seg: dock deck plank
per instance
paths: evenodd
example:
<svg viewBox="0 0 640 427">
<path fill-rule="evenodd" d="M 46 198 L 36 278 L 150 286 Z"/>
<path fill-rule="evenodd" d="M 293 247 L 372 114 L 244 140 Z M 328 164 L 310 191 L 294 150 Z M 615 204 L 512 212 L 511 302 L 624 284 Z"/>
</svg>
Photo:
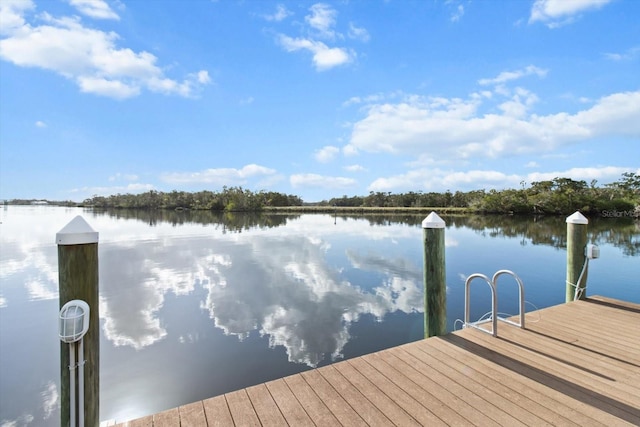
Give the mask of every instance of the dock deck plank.
<svg viewBox="0 0 640 427">
<path fill-rule="evenodd" d="M 336 426 L 341 424 L 329 409 L 325 402 L 321 400 L 318 395 L 301 375 L 293 375 L 283 379 L 288 386 L 312 421 L 315 425 Z"/>
<path fill-rule="evenodd" d="M 436 425 L 483 426 L 597 426 L 640 425 L 640 305 L 604 297 L 592 297 L 583 300 L 526 313 L 526 330 L 499 322 L 497 338 L 471 328 L 438 337 L 418 341 L 243 389 L 124 423 L 119 426 L 281 426 Z"/>
<path fill-rule="evenodd" d="M 311 419 L 283 379 L 279 379 L 265 384 L 271 394 L 276 404 L 285 418 L 287 424 L 303 427 L 316 425 Z"/>
<path fill-rule="evenodd" d="M 228 426 L 233 424 L 233 420 L 225 395 L 215 397 L 203 400 L 203 405 L 208 426 L 219 427 Z"/>
<path fill-rule="evenodd" d="M 179 407 L 180 425 L 182 427 L 196 427 L 200 426 L 207 425 L 207 420 L 205 414 L 204 408 L 203 401 L 199 401 L 201 402 L 196 402 Z"/>
<path fill-rule="evenodd" d="M 260 426 L 261 424 L 246 390 L 246 388 L 225 394 L 234 424 L 242 426 Z"/>
</svg>

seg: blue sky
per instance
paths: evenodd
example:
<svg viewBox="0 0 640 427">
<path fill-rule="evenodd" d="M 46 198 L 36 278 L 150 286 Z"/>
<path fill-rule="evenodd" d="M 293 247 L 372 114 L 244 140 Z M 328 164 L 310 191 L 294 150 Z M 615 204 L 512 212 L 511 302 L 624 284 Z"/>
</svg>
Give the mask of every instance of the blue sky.
<svg viewBox="0 0 640 427">
<path fill-rule="evenodd" d="M 467 0 L 253 1 L 1 0 L 0 5 L 0 199 L 39 198 L 80 201 L 90 196 L 158 190 L 219 191 L 225 185 L 295 194 L 312 201 L 377 192 L 431 191 L 516 188 L 559 176 L 608 183 L 618 180 L 623 172 L 640 172 L 640 1 L 630 0 L 551 0 L 511 1 Z"/>
</svg>

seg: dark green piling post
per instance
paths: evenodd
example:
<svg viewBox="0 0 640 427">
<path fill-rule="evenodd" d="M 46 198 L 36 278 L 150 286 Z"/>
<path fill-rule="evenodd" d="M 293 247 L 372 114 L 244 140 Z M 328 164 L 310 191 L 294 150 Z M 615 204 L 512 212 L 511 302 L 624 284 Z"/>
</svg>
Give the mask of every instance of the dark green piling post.
<svg viewBox="0 0 640 427">
<path fill-rule="evenodd" d="M 445 222 L 434 212 L 432 212 L 422 221 L 424 250 L 424 305 L 425 303 L 424 325 L 425 337 L 444 335 L 446 332 L 446 285 L 445 262 L 445 247 L 444 240 Z"/>
<path fill-rule="evenodd" d="M 60 308 L 69 301 L 79 299 L 89 304 L 89 328 L 84 338 L 84 397 L 78 395 L 76 390 L 76 402 L 84 401 L 84 422 L 86 426 L 99 426 L 99 329 L 98 290 L 99 284 L 98 261 L 98 233 L 91 228 L 81 216 L 77 216 L 55 235 L 58 248 L 59 290 L 59 300 Z M 70 423 L 70 393 L 69 344 L 61 342 L 60 347 L 61 389 L 61 427 L 67 427 Z M 82 355 L 75 359 L 81 363 Z"/>
<path fill-rule="evenodd" d="M 566 218 L 567 228 L 567 255 L 566 278 L 566 302 L 573 301 L 575 297 L 577 288 L 584 290 L 586 287 L 587 277 L 587 262 L 585 253 L 587 242 L 587 229 L 588 219 L 579 212 L 578 211 Z M 584 299 L 586 296 L 583 290 L 579 294 L 579 299 Z"/>
</svg>

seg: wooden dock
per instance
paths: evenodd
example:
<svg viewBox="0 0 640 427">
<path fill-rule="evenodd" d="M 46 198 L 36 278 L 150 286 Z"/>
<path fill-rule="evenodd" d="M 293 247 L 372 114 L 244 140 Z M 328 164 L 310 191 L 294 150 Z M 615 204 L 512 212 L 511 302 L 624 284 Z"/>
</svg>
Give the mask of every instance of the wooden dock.
<svg viewBox="0 0 640 427">
<path fill-rule="evenodd" d="M 121 424 L 119 426 L 334 426 L 450 425 L 505 426 L 601 426 L 640 425 L 640 305 L 601 297 L 592 298 L 539 310 L 526 315 L 526 331 L 500 322 L 497 339 L 472 327 L 440 337 L 422 340 L 243 389 Z"/>
</svg>

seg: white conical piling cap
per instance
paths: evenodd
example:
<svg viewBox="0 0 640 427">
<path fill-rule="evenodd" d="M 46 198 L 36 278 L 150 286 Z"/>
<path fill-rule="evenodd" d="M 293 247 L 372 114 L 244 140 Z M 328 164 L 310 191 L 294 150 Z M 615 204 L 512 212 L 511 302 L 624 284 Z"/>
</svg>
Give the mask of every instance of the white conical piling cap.
<svg viewBox="0 0 640 427">
<path fill-rule="evenodd" d="M 588 219 L 582 215 L 579 211 L 576 211 L 575 213 L 566 218 L 566 223 L 571 224 L 580 224 L 584 225 L 588 224 Z"/>
<path fill-rule="evenodd" d="M 437 228 L 445 228 L 445 221 L 434 212 L 431 212 L 422 222 L 422 228 L 430 228 L 428 229 Z"/>
<path fill-rule="evenodd" d="M 56 244 L 61 245 L 68 245 L 89 244 L 98 242 L 98 232 L 94 231 L 88 223 L 80 216 L 77 216 L 72 220 L 62 229 L 56 234 Z"/>
</svg>

